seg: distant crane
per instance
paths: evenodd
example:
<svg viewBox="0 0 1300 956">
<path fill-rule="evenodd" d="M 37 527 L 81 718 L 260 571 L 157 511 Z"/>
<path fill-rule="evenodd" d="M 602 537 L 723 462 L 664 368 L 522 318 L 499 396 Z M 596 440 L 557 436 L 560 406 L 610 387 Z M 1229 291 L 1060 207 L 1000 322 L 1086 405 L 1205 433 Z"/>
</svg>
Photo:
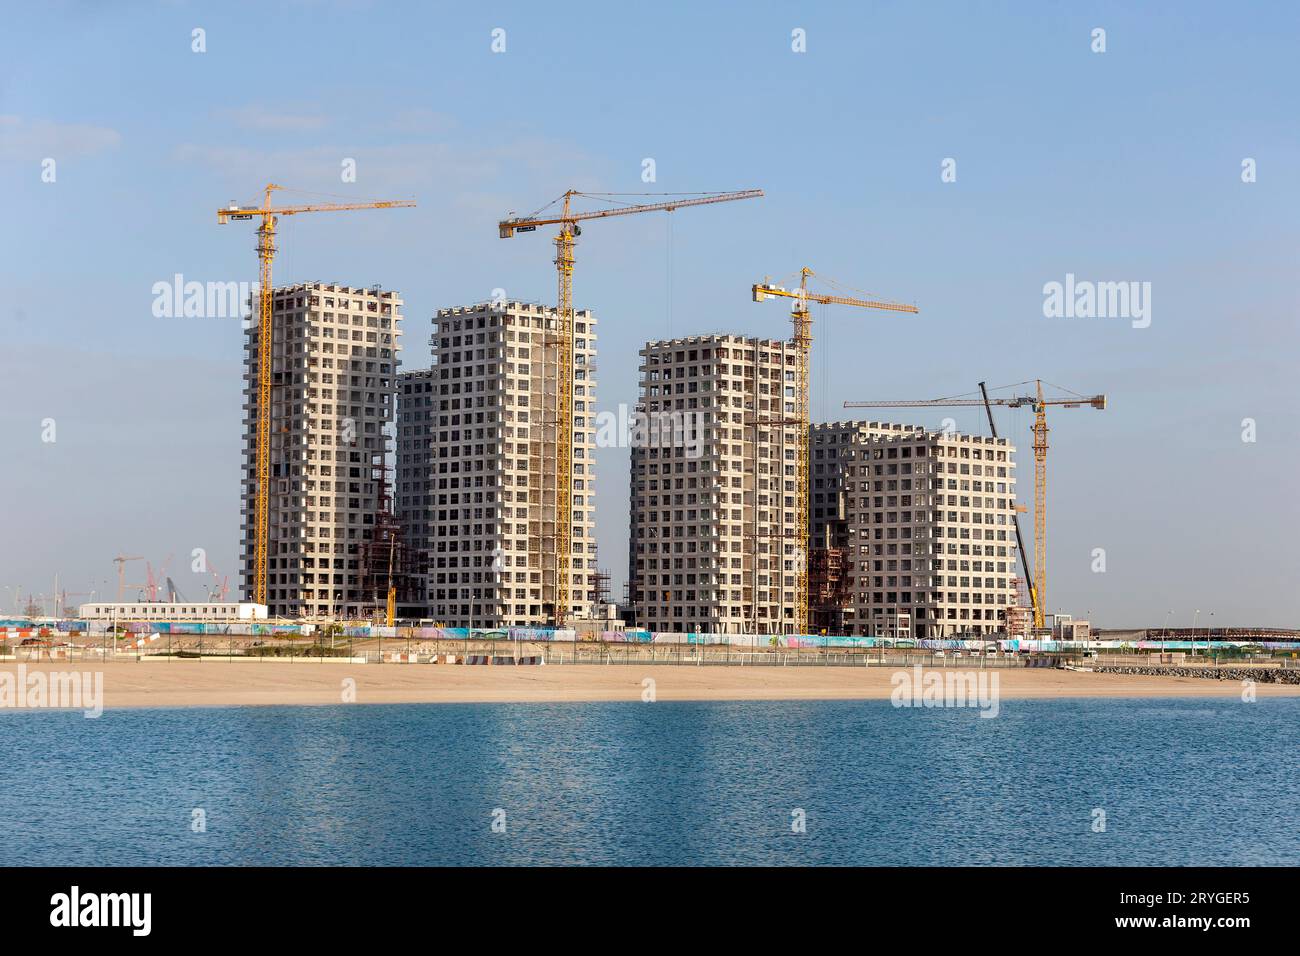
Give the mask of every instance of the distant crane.
<svg viewBox="0 0 1300 956">
<path fill-rule="evenodd" d="M 44 616 L 44 612 L 43 595 L 29 593 L 27 603 L 24 609 L 24 616 L 33 619 Z"/>
<path fill-rule="evenodd" d="M 601 210 L 578 212 L 571 207 L 575 196 L 612 202 L 611 197 L 630 194 L 584 193 L 571 189 L 530 216 L 509 218 L 498 223 L 500 238 L 512 238 L 516 233 L 533 232 L 540 226 L 556 225 L 561 228 L 555 238 L 558 282 L 557 319 L 554 339 L 558 348 L 558 363 L 555 489 L 554 551 L 556 556 L 553 614 L 556 627 L 562 626 L 570 612 L 572 534 L 573 420 L 573 379 L 574 371 L 572 281 L 575 239 L 581 235 L 580 222 L 611 217 L 658 211 L 672 212 L 681 208 L 761 197 L 763 190 L 756 189 L 710 194 L 676 194 L 690 197 L 658 202 L 620 206 Z M 542 215 L 556 203 L 563 203 L 558 214 Z"/>
<path fill-rule="evenodd" d="M 124 569 L 126 563 L 131 561 L 146 560 L 141 556 L 127 556 L 119 554 L 112 560 L 118 567 L 118 603 L 122 603 L 124 595 L 125 585 Z M 136 584 L 131 587 L 139 587 Z"/>
<path fill-rule="evenodd" d="M 68 597 L 89 596 L 92 592 L 70 592 L 64 589 L 59 592 L 56 608 L 56 617 L 68 617 Z"/>
<path fill-rule="evenodd" d="M 1033 408 L 1036 418 L 1032 428 L 1035 465 L 1035 507 L 1034 522 L 1035 544 L 1034 567 L 1038 571 L 1035 579 L 1020 537 L 1018 518 L 1016 522 L 1018 543 L 1033 608 L 1035 628 L 1043 628 L 1046 602 L 1047 560 L 1046 552 L 1047 522 L 1046 492 L 1047 486 L 1046 460 L 1048 429 L 1045 410 L 1048 405 L 1075 408 L 1086 406 L 1101 410 L 1105 410 L 1107 400 L 1104 394 L 1057 399 L 1044 399 L 1042 380 L 1034 380 L 1035 394 L 989 399 L 984 383 L 980 383 L 982 397 L 977 399 L 957 398 L 911 401 L 844 402 L 844 408 L 876 408 L 985 406 L 992 427 L 991 405 Z"/>
<path fill-rule="evenodd" d="M 810 540 L 809 502 L 810 422 L 810 398 L 812 321 L 809 303 L 836 304 L 914 314 L 918 313 L 918 307 L 904 304 L 811 292 L 808 288 L 808 278 L 816 274 L 809 267 L 800 269 L 800 285 L 792 290 L 766 280 L 752 286 L 753 301 L 760 302 L 769 297 L 781 297 L 794 299 L 791 311 L 796 359 L 796 381 L 794 391 L 794 412 L 792 416 L 769 420 L 763 424 L 795 424 L 800 437 L 796 457 L 796 549 L 795 633 L 808 633 L 809 596 L 808 551 Z"/>
<path fill-rule="evenodd" d="M 156 572 L 150 562 L 146 562 L 147 582 L 146 586 L 147 601 L 152 602 L 158 601 L 159 590 L 163 585 L 167 568 L 175 555 L 169 554 L 161 564 Z"/>
<path fill-rule="evenodd" d="M 329 203 L 276 207 L 272 207 L 272 192 L 286 188 L 275 184 L 265 186 L 265 197 L 261 206 L 241 206 L 234 204 L 217 210 L 217 223 L 248 220 L 260 215 L 257 250 L 260 262 L 258 353 L 258 381 L 256 463 L 255 552 L 253 572 L 253 602 L 266 604 L 269 510 L 272 354 L 273 350 L 272 323 L 273 302 L 272 263 L 276 251 L 275 232 L 279 217 L 305 213 L 370 209 L 415 207 L 415 201 L 404 200 L 357 203 Z"/>
<path fill-rule="evenodd" d="M 219 602 L 225 602 L 229 589 L 228 580 L 228 576 L 223 576 L 214 568 L 209 565 L 209 570 L 213 578 L 213 586 L 209 596 L 210 600 L 215 600 Z"/>
</svg>

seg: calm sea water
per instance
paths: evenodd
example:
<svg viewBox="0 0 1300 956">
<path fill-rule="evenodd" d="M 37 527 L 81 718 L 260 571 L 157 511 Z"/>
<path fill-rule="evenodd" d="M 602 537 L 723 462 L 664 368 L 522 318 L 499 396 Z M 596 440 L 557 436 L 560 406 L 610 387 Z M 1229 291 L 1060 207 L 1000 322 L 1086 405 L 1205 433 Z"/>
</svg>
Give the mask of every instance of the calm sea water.
<svg viewBox="0 0 1300 956">
<path fill-rule="evenodd" d="M 1300 864 L 1296 809 L 1300 801 L 1300 699 L 1264 699 L 1252 704 L 1200 701 L 1010 701 L 997 719 L 980 719 L 974 710 L 899 710 L 884 702 L 659 703 L 362 706 L 109 711 L 99 721 L 61 712 L 0 714 L 1 864 L 290 864 L 926 864 Z M 791 832 L 795 808 L 806 813 L 806 833 Z M 195 807 L 206 814 L 206 833 L 190 829 Z M 1093 832 L 1094 807 L 1106 811 L 1106 832 Z M 505 810 L 505 833 L 491 830 L 496 809 Z"/>
</svg>

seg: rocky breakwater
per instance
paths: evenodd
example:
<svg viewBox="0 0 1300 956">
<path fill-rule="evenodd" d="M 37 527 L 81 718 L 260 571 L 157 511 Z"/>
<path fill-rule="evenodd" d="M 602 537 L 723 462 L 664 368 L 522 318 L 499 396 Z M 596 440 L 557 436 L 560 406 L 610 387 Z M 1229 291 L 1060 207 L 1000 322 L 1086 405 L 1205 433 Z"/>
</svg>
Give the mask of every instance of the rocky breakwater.
<svg viewBox="0 0 1300 956">
<path fill-rule="evenodd" d="M 1125 665 L 1112 665 L 1098 664 L 1093 667 L 1095 672 L 1144 676 L 1163 676 L 1200 678 L 1232 681 L 1236 682 L 1250 680 L 1261 683 L 1300 685 L 1300 668 L 1244 667 L 1226 665 L 1214 666 Z"/>
</svg>

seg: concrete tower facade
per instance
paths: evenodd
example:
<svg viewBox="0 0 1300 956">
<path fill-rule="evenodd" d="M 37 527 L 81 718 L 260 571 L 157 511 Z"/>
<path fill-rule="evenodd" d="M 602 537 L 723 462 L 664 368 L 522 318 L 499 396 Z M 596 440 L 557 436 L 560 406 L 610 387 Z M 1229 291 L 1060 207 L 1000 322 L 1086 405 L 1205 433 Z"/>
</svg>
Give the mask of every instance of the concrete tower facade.
<svg viewBox="0 0 1300 956">
<path fill-rule="evenodd" d="M 816 551 L 829 548 L 843 551 L 843 578 L 838 587 L 826 587 L 820 609 L 814 594 L 814 617 L 834 631 L 838 620 L 849 634 L 925 638 L 1005 632 L 1005 610 L 1017 603 L 1017 552 L 1013 520 L 1015 507 L 1015 447 L 1006 440 L 925 429 L 919 426 L 857 421 L 818 423 L 812 427 L 811 532 L 815 566 L 826 562 Z"/>
<path fill-rule="evenodd" d="M 648 342 L 641 351 L 639 415 L 645 416 L 645 440 L 632 442 L 629 590 L 638 626 L 660 631 L 734 633 L 773 633 L 793 630 L 797 562 L 802 561 L 805 542 L 798 540 L 796 505 L 796 452 L 801 430 L 793 423 L 796 352 L 790 342 L 719 334 Z"/>
<path fill-rule="evenodd" d="M 438 311 L 431 340 L 433 368 L 404 376 L 397 506 L 417 545 L 427 552 L 427 616 L 448 626 L 489 627 L 543 625 L 553 622 L 556 591 L 555 500 L 558 350 L 555 346 L 556 309 L 522 302 L 493 302 Z M 591 617 L 592 575 L 597 569 L 595 533 L 595 485 L 596 317 L 584 309 L 574 316 L 572 540 L 569 619 Z"/>
<path fill-rule="evenodd" d="M 393 291 L 314 282 L 274 290 L 274 328 L 269 358 L 272 374 L 271 440 L 267 601 L 270 615 L 293 618 L 369 616 L 374 595 L 361 593 L 359 552 L 374 524 L 380 498 L 378 467 L 382 467 L 394 414 L 402 299 Z M 241 544 L 241 590 L 247 600 L 251 596 L 254 559 L 257 385 L 260 362 L 266 359 L 255 320 L 246 329 Z"/>
</svg>

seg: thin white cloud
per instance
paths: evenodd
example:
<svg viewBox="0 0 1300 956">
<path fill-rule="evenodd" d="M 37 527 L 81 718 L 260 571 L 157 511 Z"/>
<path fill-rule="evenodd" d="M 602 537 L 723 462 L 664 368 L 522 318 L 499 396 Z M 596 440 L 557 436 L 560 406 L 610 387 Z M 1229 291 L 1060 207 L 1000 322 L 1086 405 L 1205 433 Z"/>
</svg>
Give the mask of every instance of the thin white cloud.
<svg viewBox="0 0 1300 956">
<path fill-rule="evenodd" d="M 454 116 L 428 109 L 418 108 L 401 111 L 386 123 L 384 128 L 388 131 L 415 134 L 443 134 L 458 127 L 458 122 Z"/>
<path fill-rule="evenodd" d="M 11 114 L 0 114 L 0 161 L 36 161 L 48 157 L 58 159 L 68 157 L 93 155 L 120 145 L 122 138 L 119 132 L 111 128 L 79 123 L 65 123 L 49 120 L 31 119 Z"/>
<path fill-rule="evenodd" d="M 312 111 L 293 111 L 273 110 L 260 105 L 254 104 L 238 108 L 218 111 L 218 118 L 244 129 L 262 132 L 304 132 L 322 129 L 330 123 L 327 117 Z"/>
</svg>

